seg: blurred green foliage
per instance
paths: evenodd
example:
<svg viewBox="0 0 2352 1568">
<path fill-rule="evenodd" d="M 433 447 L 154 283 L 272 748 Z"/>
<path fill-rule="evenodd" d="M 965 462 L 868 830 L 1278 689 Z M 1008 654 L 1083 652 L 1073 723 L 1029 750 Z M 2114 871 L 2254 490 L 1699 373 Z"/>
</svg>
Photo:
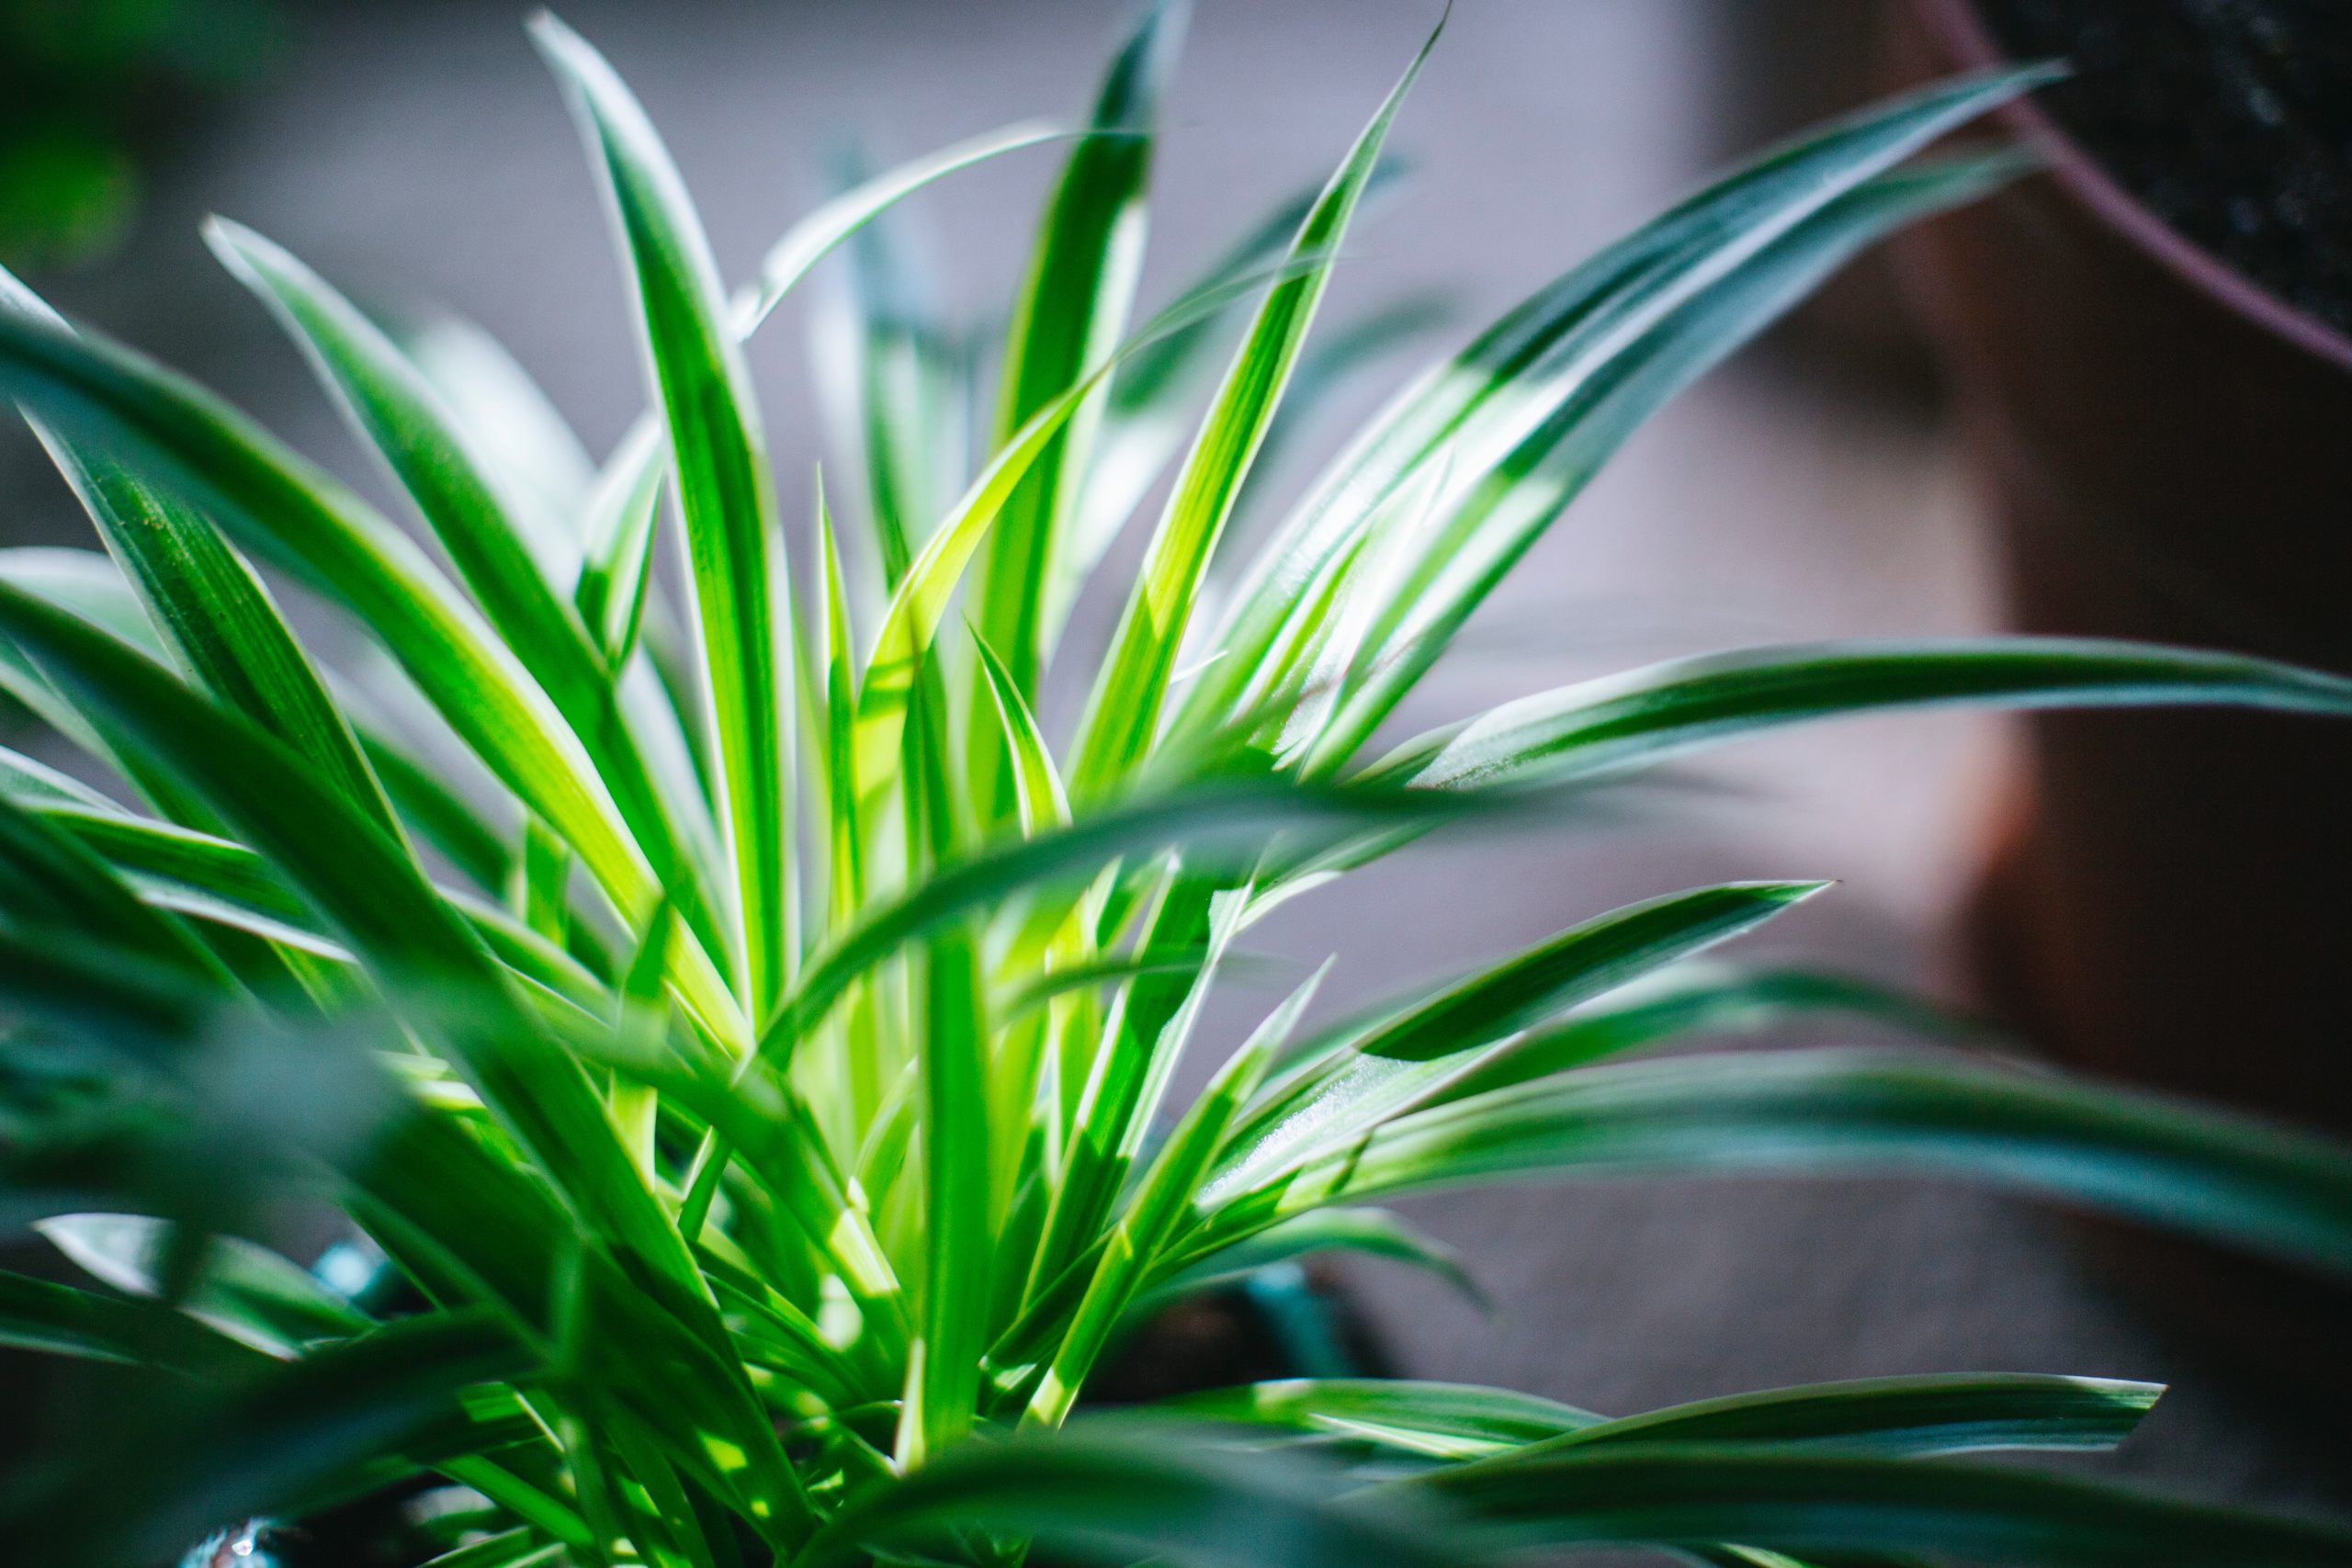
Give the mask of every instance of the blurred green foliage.
<svg viewBox="0 0 2352 1568">
<path fill-rule="evenodd" d="M 86 263 L 103 257 L 127 235 L 142 195 L 144 168 L 171 151 L 206 105 L 255 79 L 276 56 L 280 12 L 269 0 L 0 0 L 0 259 L 20 269 L 44 269 Z"/>
</svg>

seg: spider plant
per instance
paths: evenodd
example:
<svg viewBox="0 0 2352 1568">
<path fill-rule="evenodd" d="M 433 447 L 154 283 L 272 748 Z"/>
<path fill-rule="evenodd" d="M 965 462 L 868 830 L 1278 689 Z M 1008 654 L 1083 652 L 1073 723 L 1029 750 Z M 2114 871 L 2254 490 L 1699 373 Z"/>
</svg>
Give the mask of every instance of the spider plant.
<svg viewBox="0 0 2352 1568">
<path fill-rule="evenodd" d="M 94 1277 L 84 1286 L 0 1275 L 0 1338 L 129 1367 L 90 1430 L 0 1492 L 6 1528 L 58 1562 L 148 1562 L 254 1515 L 291 1518 L 390 1490 L 442 1566 L 1017 1562 L 1033 1543 L 1057 1558 L 1462 1563 L 1532 1547 L 1646 1542 L 1712 1562 L 2342 1562 L 2346 1536 L 1949 1456 L 2113 1444 L 2157 1397 L 2154 1386 L 2052 1376 L 1926 1377 L 1766 1392 L 1613 1419 L 1507 1391 L 1340 1378 L 1214 1390 L 1117 1421 L 1070 1418 L 1093 1371 L 1151 1305 L 1238 1270 L 1352 1245 L 1445 1267 L 1445 1255 L 1370 1201 L 1475 1181 L 1757 1170 L 1928 1169 L 2023 1188 L 2337 1269 L 2352 1269 L 2352 1157 L 2294 1134 L 1943 1049 L 1644 1054 L 1766 1021 L 1925 1010 L 1848 981 L 1698 958 L 1822 890 L 1807 881 L 1702 886 L 1611 912 L 1481 969 L 1309 1028 L 1310 978 L 1240 1041 L 1194 1041 L 1206 991 L 1264 912 L 1451 824 L 1565 817 L 1598 787 L 1695 749 L 1794 721 L 1912 705 L 2196 703 L 2352 713 L 2352 682 L 2244 657 L 2086 641 L 1817 644 L 1691 659 L 1544 694 L 1402 740 L 1388 721 L 1502 578 L 1641 420 L 1871 240 L 2010 178 L 2011 152 L 1920 161 L 1930 142 L 2043 79 L 2037 70 L 1951 81 L 1830 126 L 1704 189 L 1544 287 L 1394 396 L 1283 518 L 1235 524 L 1322 299 L 1419 59 L 1329 175 L 1148 321 L 1134 310 L 1156 115 L 1180 16 L 1159 7 L 1125 41 L 1080 128 L 1014 127 L 852 186 L 786 232 L 751 283 L 728 291 L 663 143 L 612 67 L 551 17 L 530 27 L 578 121 L 625 260 L 650 406 L 600 465 L 477 330 L 382 323 L 268 239 L 217 220 L 206 238 L 285 329 L 424 523 L 428 545 L 206 390 L 8 288 L 0 371 L 106 548 L 0 552 L 0 682 L 90 766 L 0 753 L 0 982 L 6 989 L 6 1206 Z M 973 359 L 894 274 L 883 214 L 929 182 L 1047 142 L 1064 157 L 1014 308 L 976 469 L 960 455 Z M 865 482 L 777 481 L 744 365 L 750 340 L 822 256 L 847 243 L 854 279 L 831 344 Z M 367 655 L 330 671 L 279 615 L 288 590 L 343 612 Z M 289 1207 L 329 1205 L 354 1229 L 315 1273 L 251 1237 L 288 1235 Z M 1063 635 L 1082 592 L 1124 604 L 1104 649 Z M 1037 716 L 1048 679 L 1085 692 L 1073 733 L 1054 738 Z M 1188 1105 L 1170 1087 L 1188 1050 L 1220 1061 Z M 1131 580 L 1102 568 L 1121 529 L 1144 536 Z"/>
</svg>

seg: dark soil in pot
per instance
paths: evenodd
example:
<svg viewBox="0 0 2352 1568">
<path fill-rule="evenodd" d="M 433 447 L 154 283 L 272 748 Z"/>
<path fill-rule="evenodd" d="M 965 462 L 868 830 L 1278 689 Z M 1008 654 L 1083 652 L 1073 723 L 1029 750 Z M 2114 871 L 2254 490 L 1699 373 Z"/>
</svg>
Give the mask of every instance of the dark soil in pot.
<svg viewBox="0 0 2352 1568">
<path fill-rule="evenodd" d="M 1979 0 L 1978 9 L 1998 45 L 2014 59 L 2063 58 L 2076 74 L 2040 95 L 2041 105 L 2098 163 L 2165 224 L 2284 301 L 2345 332 L 2352 332 L 2352 6 L 2336 0 Z"/>
</svg>

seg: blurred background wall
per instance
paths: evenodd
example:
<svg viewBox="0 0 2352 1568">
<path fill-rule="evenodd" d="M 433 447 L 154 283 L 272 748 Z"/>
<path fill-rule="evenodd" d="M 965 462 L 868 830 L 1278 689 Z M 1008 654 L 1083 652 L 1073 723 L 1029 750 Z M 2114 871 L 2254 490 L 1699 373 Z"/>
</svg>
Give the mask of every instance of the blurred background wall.
<svg viewBox="0 0 2352 1568">
<path fill-rule="evenodd" d="M 509 2 L 304 6 L 278 0 L 0 0 L 0 244 L 60 306 L 215 386 L 306 450 L 382 497 L 289 349 L 196 237 L 207 211 L 247 222 L 363 297 L 450 305 L 492 327 L 601 452 L 642 403 L 621 283 L 573 133 Z M 1949 1369 L 2064 1370 L 2186 1380 L 2120 1465 L 2196 1490 L 2306 1507 L 2352 1507 L 2345 1446 L 2290 1449 L 2278 1414 L 2242 1401 L 2091 1281 L 2049 1220 L 2002 1201 L 1916 1184 L 1758 1185 L 1512 1191 L 1423 1204 L 1495 1295 L 1493 1314 L 1370 1266 L 1351 1279 L 1399 1367 L 1421 1375 L 1501 1382 L 1608 1410 L 1833 1375 Z M 1791 637 L 1972 631 L 1992 624 L 1988 567 L 1939 403 L 1873 282 L 1858 280 L 1680 402 L 1635 442 L 1523 568 L 1413 716 L 1423 720 L 1678 651 Z M 1329 327 L 1405 295 L 1442 299 L 1452 322 L 1419 352 L 1432 355 L 1732 155 L 1866 92 L 1876 32 L 1894 0 L 1463 0 L 1398 130 L 1413 175 L 1352 243 L 1323 318 Z M 1748 747 L 1585 831 L 1447 850 L 1380 873 L 1343 907 L 1294 905 L 1263 945 L 1308 960 L 1338 948 L 1335 1006 L 1430 977 L 1627 899 L 1730 876 L 1836 875 L 1846 886 L 1773 932 L 1778 949 L 1934 987 L 1947 986 L 1949 914 L 1975 860 L 2006 731 L 1980 718 L 1869 722 Z M 769 6 L 572 0 L 564 16 L 604 48 L 646 101 L 701 205 L 723 268 L 740 277 L 791 219 L 826 193 L 824 155 L 844 131 L 888 161 L 1022 117 L 1076 113 L 1125 11 L 1102 0 L 805 0 Z M 1340 153 L 1436 17 L 1432 0 L 1201 0 L 1169 114 L 1155 196 L 1148 303 Z M 1012 284 L 1054 158 L 1041 152 L 956 176 L 908 209 L 944 300 L 988 330 Z M 819 444 L 801 320 L 764 335 L 752 356 L 794 529 Z M 89 543 L 71 500 L 20 430 L 0 437 L 0 535 L 8 542 Z M 1262 490 L 1261 502 L 1293 493 L 1313 455 L 1414 362 L 1384 364 Z"/>
</svg>

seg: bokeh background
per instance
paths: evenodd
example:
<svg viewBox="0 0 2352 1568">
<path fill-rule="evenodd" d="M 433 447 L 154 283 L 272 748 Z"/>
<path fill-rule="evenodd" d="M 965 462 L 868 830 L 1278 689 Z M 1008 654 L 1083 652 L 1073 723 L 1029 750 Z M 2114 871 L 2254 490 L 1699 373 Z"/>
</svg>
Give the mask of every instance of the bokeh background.
<svg viewBox="0 0 2352 1568">
<path fill-rule="evenodd" d="M 333 6 L 235 0 L 0 2 L 0 245 L 58 305 L 215 386 L 309 453 L 383 497 L 288 345 L 197 238 L 208 211 L 247 222 L 365 299 L 450 305 L 492 328 L 601 453 L 642 405 L 622 285 L 572 130 L 507 0 Z M 1494 1299 L 1491 1312 L 1378 1264 L 1349 1269 L 1348 1289 L 1399 1371 L 1505 1384 L 1610 1411 L 1825 1377 L 1939 1370 L 2047 1370 L 2171 1380 L 2178 1389 L 2106 1472 L 2302 1510 L 2352 1511 L 2352 1446 L 2156 1334 L 2083 1266 L 2063 1224 L 2019 1204 L 1924 1183 L 1752 1183 L 1504 1190 L 1419 1203 L 1414 1215 L 1457 1246 Z M 1985 630 L 1996 614 L 1982 530 L 1934 380 L 1892 316 L 1883 277 L 1859 276 L 1668 411 L 1621 456 L 1491 606 L 1414 716 L 1428 719 L 1673 652 L 1791 637 Z M 1259 489 L 1260 524 L 1348 423 L 1407 371 L 1735 154 L 1866 95 L 1887 0 L 1462 0 L 1397 132 L 1411 175 L 1354 238 L 1322 318 L 1327 331 L 1401 299 L 1442 305 L 1448 324 L 1353 385 Z M 1949 993 L 1951 915 L 1980 854 L 2009 741 L 1999 721 L 1933 716 L 1852 724 L 1749 746 L 1588 825 L 1425 853 L 1362 879 L 1345 901 L 1295 904 L 1257 945 L 1306 962 L 1338 950 L 1333 1006 L 1423 981 L 1626 900 L 1729 876 L 1837 876 L 1843 886 L 1770 933 L 1774 950 Z M 1023 117 L 1077 113 L 1127 11 L 1108 0 L 801 0 L 766 6 L 574 0 L 562 8 L 623 70 L 663 130 L 734 277 L 827 188 L 826 158 L 846 134 L 888 162 Z M 1435 19 L 1436 0 L 1200 0 L 1169 110 L 1156 186 L 1146 303 L 1167 293 L 1283 195 L 1328 169 Z M 1014 281 L 1055 158 L 1046 150 L 956 175 L 905 209 L 941 299 L 986 337 Z M 808 394 L 805 306 L 752 354 L 794 529 L 821 424 Z M 88 526 L 21 429 L 0 434 L 0 535 L 9 543 L 88 543 Z"/>
</svg>

